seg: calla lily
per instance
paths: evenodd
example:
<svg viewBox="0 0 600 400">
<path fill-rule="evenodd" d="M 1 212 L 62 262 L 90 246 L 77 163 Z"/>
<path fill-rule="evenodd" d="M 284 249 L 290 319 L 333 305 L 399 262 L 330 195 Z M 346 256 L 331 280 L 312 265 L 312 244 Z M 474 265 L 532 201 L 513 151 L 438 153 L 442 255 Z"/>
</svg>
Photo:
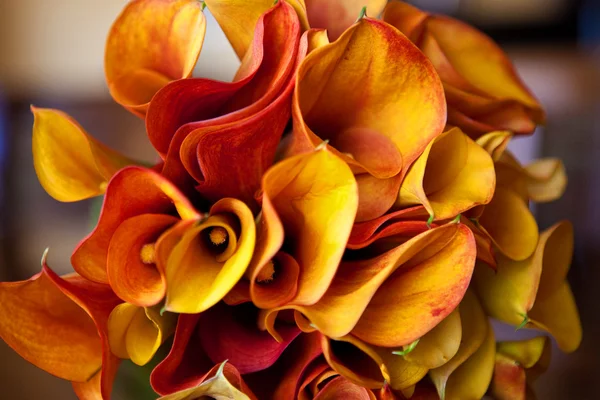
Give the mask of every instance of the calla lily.
<svg viewBox="0 0 600 400">
<path fill-rule="evenodd" d="M 350 168 L 337 156 L 324 148 L 285 159 L 268 170 L 263 179 L 262 213 L 258 225 L 257 245 L 248 274 L 250 281 L 250 296 L 256 305 L 263 308 L 280 306 L 285 304 L 304 305 L 315 304 L 323 295 L 331 283 L 343 254 L 357 210 L 358 199 L 356 182 Z M 281 297 L 281 293 L 290 293 L 290 298 Z"/>
<path fill-rule="evenodd" d="M 529 198 L 528 191 L 529 179 L 527 173 L 514 158 L 505 150 L 511 136 L 509 132 L 499 131 L 490 133 L 481 137 L 476 141 L 493 157 L 496 176 L 496 188 L 493 199 L 484 207 L 477 207 L 469 212 L 469 217 L 473 218 L 476 226 L 472 228 L 477 233 L 488 237 L 502 254 L 514 260 L 524 260 L 534 252 L 539 236 L 537 224 L 528 206 Z M 557 186 L 553 183 L 549 183 L 547 193 L 552 192 L 551 186 Z M 486 263 L 492 265 L 496 264 L 489 261 L 485 258 Z M 548 182 L 557 182 L 551 178 Z M 542 185 L 541 179 L 536 184 Z"/>
<path fill-rule="evenodd" d="M 477 298 L 471 291 L 467 291 L 464 298 L 459 307 L 462 330 L 462 336 L 461 343 L 456 354 L 441 367 L 429 371 L 429 375 L 435 386 L 441 399 L 449 400 L 480 399 L 485 395 L 491 380 L 494 367 L 495 347 L 495 338 L 493 330 Z"/>
<path fill-rule="evenodd" d="M 372 391 L 353 383 L 341 376 L 337 376 L 323 384 L 323 387 L 315 389 L 315 395 L 312 400 L 341 400 L 345 399 L 368 400 L 376 400 L 376 398 Z"/>
<path fill-rule="evenodd" d="M 172 394 L 161 397 L 158 400 L 185 400 L 209 398 L 215 399 L 242 400 L 248 400 L 255 399 L 254 395 L 248 389 L 238 371 L 230 364 L 225 361 L 219 365 L 212 368 L 206 375 L 201 383 L 197 386 Z"/>
<path fill-rule="evenodd" d="M 333 340 L 323 337 L 323 351 L 328 362 L 335 370 L 350 380 L 362 386 L 375 389 L 388 384 L 393 391 L 407 391 L 410 395 L 414 390 L 416 384 L 426 375 L 429 370 L 443 365 L 457 353 L 461 340 L 461 324 L 459 314 L 456 310 L 443 321 L 417 341 L 403 349 L 386 348 L 369 345 L 350 335 Z"/>
<path fill-rule="evenodd" d="M 322 353 L 320 339 L 321 335 L 317 332 L 313 333 L 302 333 L 293 340 L 277 360 L 277 361 L 268 368 L 262 370 L 251 374 L 245 375 L 246 380 L 259 399 L 292 399 L 301 398 L 302 388 L 303 383 L 310 378 L 311 372 L 316 363 L 323 365 L 321 355 Z"/>
<path fill-rule="evenodd" d="M 536 125 L 544 122 L 546 116 L 541 106 L 518 76 L 509 58 L 493 40 L 480 31 L 458 20 L 445 16 L 429 14 L 401 1 L 389 1 L 383 14 L 383 20 L 396 27 L 418 46 L 433 63 L 443 82 L 448 106 L 448 123 L 457 126 L 470 135 L 477 136 L 496 130 L 508 130 L 518 134 L 532 133 Z"/>
<path fill-rule="evenodd" d="M 215 201 L 224 197 L 238 198 L 257 209 L 254 196 L 260 185 L 261 177 L 273 161 L 278 143 L 289 119 L 289 109 L 294 82 L 292 77 L 297 65 L 306 53 L 310 36 L 316 32 L 308 32 L 301 38 L 298 18 L 293 8 L 283 0 L 265 12 L 257 22 L 251 48 L 247 53 L 232 83 L 214 81 L 206 79 L 190 79 L 173 82 L 158 92 L 151 102 L 146 123 L 150 140 L 159 153 L 165 158 L 163 174 L 181 187 L 197 184 L 196 189 L 208 200 Z"/>
<path fill-rule="evenodd" d="M 42 271 L 28 280 L 19 282 L 4 282 L 0 284 L 0 309 L 3 315 L 10 315 L 10 318 L 0 318 L 0 335 L 5 342 L 26 360 L 49 373 L 72 382 L 76 392 L 99 399 L 109 400 L 113 381 L 118 365 L 118 359 L 110 352 L 107 335 L 107 322 L 110 312 L 120 301 L 114 294 L 109 286 L 92 282 L 74 274 L 63 277 L 57 275 L 47 266 L 45 251 L 42 261 Z"/>
<path fill-rule="evenodd" d="M 475 259 L 475 243 L 471 231 L 462 224 L 449 224 L 424 232 L 409 240 L 401 237 L 397 239 L 401 244 L 397 244 L 390 250 L 370 259 L 342 262 L 334 280 L 325 294 L 316 304 L 308 306 L 289 306 L 269 310 L 264 316 L 264 326 L 277 338 L 277 331 L 272 327 L 276 314 L 280 309 L 292 307 L 302 313 L 320 332 L 329 337 L 338 338 L 351 334 L 368 344 L 383 347 L 397 347 L 410 344 L 424 335 L 451 313 L 461 300 L 469 283 Z"/>
<path fill-rule="evenodd" d="M 501 342 L 497 344 L 496 360 L 493 379 L 490 391 L 495 400 L 527 400 L 529 394 L 532 390 L 530 385 L 543 373 L 546 371 L 550 363 L 551 353 L 551 344 L 549 338 L 544 336 L 540 336 L 527 340 L 519 341 Z"/>
<path fill-rule="evenodd" d="M 112 311 L 108 320 L 108 339 L 112 353 L 122 359 L 131 359 L 136 365 L 145 365 L 151 360 L 160 346 L 175 330 L 176 316 L 170 313 L 159 314 L 159 310 L 155 308 L 145 308 L 126 303 L 122 303 Z"/>
<path fill-rule="evenodd" d="M 386 348 L 370 345 L 351 335 L 333 340 L 323 336 L 323 352 L 329 364 L 332 368 L 351 381 L 366 388 L 377 389 L 383 387 L 385 382 L 389 383 L 390 387 L 395 390 L 400 390 L 413 386 L 427 374 L 428 369 L 421 365 L 407 361 L 402 356 L 393 354 L 394 348 Z"/>
<path fill-rule="evenodd" d="M 191 75 L 201 50 L 206 29 L 206 23 L 202 3 L 196 0 L 135 0 L 128 3 L 114 23 L 107 39 L 105 55 L 105 70 L 108 87 L 115 101 L 143 119 L 148 108 L 148 104 L 156 92 L 171 81 L 187 78 Z"/>
<path fill-rule="evenodd" d="M 325 140 L 329 141 L 328 147 L 350 165 L 357 178 L 360 196 L 360 205 L 357 217 L 359 221 L 378 217 L 390 208 L 396 199 L 402 177 L 431 141 L 441 134 L 446 120 L 446 107 L 441 82 L 429 60 L 403 35 L 386 23 L 369 18 L 363 18 L 333 43 L 321 46 L 309 54 L 298 70 L 292 110 L 294 125 L 293 136 L 287 152 L 292 154 L 313 150 Z"/>
<path fill-rule="evenodd" d="M 435 139 L 429 145 L 410 168 L 401 185 L 396 207 L 403 207 L 422 203 L 434 220 L 450 219 L 478 205 L 489 203 L 493 196 L 496 180 L 493 160 L 487 152 L 457 128 L 453 128 Z"/>
<path fill-rule="evenodd" d="M 34 117 L 32 147 L 35 171 L 41 184 L 48 194 L 59 201 L 68 202 L 78 201 L 103 194 L 110 179 L 118 170 L 127 165 L 136 163 L 101 143 L 88 134 L 73 118 L 61 111 L 50 109 L 38 108 L 31 106 Z"/>
<path fill-rule="evenodd" d="M 249 304 L 232 307 L 220 303 L 201 314 L 180 314 L 173 345 L 169 354 L 152 372 L 151 381 L 154 390 L 161 394 L 168 394 L 196 386 L 203 381 L 208 371 L 214 364 L 229 360 L 241 374 L 247 374 L 265 369 L 274 364 L 292 341 L 301 332 L 293 324 L 279 323 L 277 328 L 281 330 L 282 342 L 278 343 L 266 332 L 259 330 L 257 326 L 258 310 Z"/>
<path fill-rule="evenodd" d="M 560 198 L 566 189 L 567 179 L 564 166 L 559 159 L 551 158 L 547 158 L 539 159 L 531 163 L 526 166 L 522 166 L 520 162 L 509 152 L 505 151 L 495 164 L 498 178 L 498 185 L 509 188 L 518 193 L 522 198 L 540 203 L 552 201 Z"/>
<path fill-rule="evenodd" d="M 119 171 L 109 183 L 97 226 L 91 234 L 81 242 L 73 254 L 71 260 L 75 270 L 85 278 L 102 283 L 110 282 L 117 295 L 127 302 L 141 306 L 152 306 L 161 301 L 164 296 L 166 288 L 164 274 L 155 267 L 154 244 L 164 229 L 180 220 L 197 220 L 201 217 L 186 197 L 182 194 L 166 179 L 153 171 L 139 167 L 128 167 Z"/>
<path fill-rule="evenodd" d="M 346 28 L 350 27 L 358 18 L 362 8 L 366 6 L 366 12 L 369 16 L 376 17 L 381 13 L 387 0 L 369 0 L 365 1 L 349 0 L 328 0 L 324 1 L 310 0 L 291 0 L 287 1 L 297 12 L 303 31 L 311 28 L 326 29 L 330 41 L 336 40 Z M 259 17 L 274 3 L 270 0 L 257 0 L 242 2 L 231 0 L 207 0 L 206 3 L 211 13 L 220 25 L 239 58 L 242 59 L 251 46 L 253 30 Z"/>
<path fill-rule="evenodd" d="M 497 273 L 483 268 L 475 268 L 474 281 L 476 290 L 488 315 L 513 325 L 545 330 L 555 337 L 560 349 L 566 352 L 571 352 L 577 349 L 581 340 L 581 326 L 575 302 L 566 277 L 570 264 L 573 251 L 573 228 L 569 222 L 563 220 L 542 233 L 537 247 L 533 255 L 522 261 L 515 261 L 499 256 Z"/>
<path fill-rule="evenodd" d="M 203 312 L 217 303 L 228 293 L 243 276 L 251 260 L 255 245 L 256 232 L 253 214 L 243 202 L 226 197 L 213 205 L 207 218 L 186 229 L 179 241 L 167 244 L 164 240 L 157 245 L 161 251 L 169 254 L 163 267 L 167 284 L 164 310 L 181 313 L 196 313 Z M 176 226 L 173 230 L 180 229 Z"/>
</svg>

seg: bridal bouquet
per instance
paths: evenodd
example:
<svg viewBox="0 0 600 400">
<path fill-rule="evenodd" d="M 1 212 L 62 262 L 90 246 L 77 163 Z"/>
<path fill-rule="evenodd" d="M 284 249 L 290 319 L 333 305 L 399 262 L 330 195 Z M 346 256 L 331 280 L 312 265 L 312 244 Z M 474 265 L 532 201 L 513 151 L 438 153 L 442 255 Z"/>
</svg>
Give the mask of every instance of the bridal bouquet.
<svg viewBox="0 0 600 400">
<path fill-rule="evenodd" d="M 474 28 L 446 16 L 429 14 L 400 1 L 356 0 L 137 0 L 128 2 L 109 32 L 105 57 L 106 80 L 114 100 L 145 122 L 148 137 L 161 161 L 146 167 L 103 145 L 63 111 L 33 107 L 33 160 L 40 183 L 53 198 L 66 203 L 104 195 L 97 226 L 74 250 L 71 260 L 75 273 L 59 277 L 49 266 L 48 250 L 43 255 L 41 272 L 26 281 L 0 284 L 0 337 L 25 359 L 53 375 L 71 382 L 79 399 L 109 399 L 120 360 L 129 359 L 139 366 L 158 361 L 148 380 L 161 399 L 481 399 L 532 399 L 532 383 L 550 364 L 551 336 L 563 352 L 573 352 L 582 340 L 579 317 L 566 276 L 573 250 L 573 228 L 566 220 L 540 232 L 528 204 L 560 198 L 567 181 L 561 160 L 543 159 L 524 166 L 506 149 L 512 137 L 531 133 L 545 118 L 544 110 L 517 75 L 507 56 L 492 40 Z M 190 77 L 206 36 L 205 6 L 215 18 L 242 62 L 232 82 Z M 489 317 L 517 327 L 538 329 L 539 337 L 497 343 Z M 156 360 L 161 345 L 167 357 Z"/>
</svg>

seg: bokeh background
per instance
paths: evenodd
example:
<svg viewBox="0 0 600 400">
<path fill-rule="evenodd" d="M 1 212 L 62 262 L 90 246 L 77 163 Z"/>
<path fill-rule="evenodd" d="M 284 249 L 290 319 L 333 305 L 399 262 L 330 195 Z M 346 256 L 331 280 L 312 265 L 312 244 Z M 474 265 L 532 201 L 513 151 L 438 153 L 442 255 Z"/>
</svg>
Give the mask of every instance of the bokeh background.
<svg viewBox="0 0 600 400">
<path fill-rule="evenodd" d="M 110 146 L 141 160 L 154 161 L 156 156 L 145 136 L 144 123 L 111 101 L 103 77 L 103 57 L 104 41 L 110 25 L 127 0 L 0 0 L 0 281 L 26 279 L 39 271 L 40 256 L 46 247 L 50 247 L 49 264 L 60 273 L 70 271 L 69 258 L 74 246 L 93 228 L 89 216 L 93 202 L 60 203 L 49 197 L 37 182 L 32 163 L 31 146 L 32 117 L 28 105 L 59 108 L 71 114 L 94 136 Z M 539 400 L 568 399 L 597 399 L 597 384 L 600 377 L 600 227 L 600 0 L 413 0 L 422 8 L 454 15 L 483 29 L 506 49 L 524 79 L 548 110 L 548 123 L 533 136 L 513 141 L 511 148 L 523 163 L 540 156 L 561 157 L 564 161 L 570 179 L 566 194 L 557 202 L 535 206 L 535 212 L 541 230 L 566 217 L 574 222 L 576 235 L 575 255 L 569 277 L 580 309 L 584 332 L 582 347 L 569 357 L 554 350 L 551 370 L 536 384 Z M 76 399 L 68 384 L 28 364 L 0 341 L 0 398 L 16 400 L 47 399 Z M 217 24 L 208 14 L 207 37 L 194 75 L 231 81 L 239 63 Z M 135 378 L 127 374 L 116 387 L 115 399 L 141 398 L 124 394 Z M 511 332 L 501 328 L 500 337 Z"/>
</svg>

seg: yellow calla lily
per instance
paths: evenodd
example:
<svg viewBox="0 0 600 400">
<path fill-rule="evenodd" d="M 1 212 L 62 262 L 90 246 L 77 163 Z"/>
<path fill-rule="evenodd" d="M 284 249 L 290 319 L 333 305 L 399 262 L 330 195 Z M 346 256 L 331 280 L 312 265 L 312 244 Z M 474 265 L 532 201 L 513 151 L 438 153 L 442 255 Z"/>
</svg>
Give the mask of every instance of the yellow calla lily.
<svg viewBox="0 0 600 400">
<path fill-rule="evenodd" d="M 108 338 L 110 347 L 113 354 L 122 359 L 129 359 L 137 365 L 145 365 L 152 359 L 158 349 L 169 336 L 174 333 L 177 318 L 175 314 L 167 313 L 161 315 L 156 307 L 146 308 L 127 303 L 122 303 L 113 309 L 108 320 Z"/>
<path fill-rule="evenodd" d="M 467 291 L 459 307 L 462 329 L 462 338 L 460 346 L 456 354 L 446 363 L 440 367 L 429 371 L 429 375 L 435 386 L 441 399 L 446 400 L 472 400 L 481 399 L 486 392 L 491 381 L 494 366 L 495 346 L 495 338 L 493 330 L 477 298 L 471 291 Z"/>
<path fill-rule="evenodd" d="M 279 300 L 280 292 L 293 291 L 293 297 L 284 300 L 286 304 L 309 305 L 317 303 L 330 285 L 343 255 L 356 213 L 358 201 L 356 181 L 349 167 L 338 157 L 323 147 L 319 150 L 285 159 L 268 170 L 263 179 L 263 207 L 258 228 L 257 246 L 249 272 L 251 300 L 259 307 L 272 307 L 285 305 Z M 280 280 L 288 282 L 287 289 L 281 289 Z M 284 251 L 287 255 L 276 257 L 279 251 Z M 294 273 L 297 279 L 286 279 Z"/>
<path fill-rule="evenodd" d="M 544 336 L 540 336 L 528 340 L 501 342 L 497 344 L 496 360 L 495 364 L 494 375 L 490 391 L 495 400 L 525 400 L 529 398 L 528 393 L 532 390 L 530 385 L 543 373 L 546 371 L 550 363 L 551 355 L 551 344 L 549 338 Z"/>
<path fill-rule="evenodd" d="M 418 342 L 414 348 L 403 356 L 405 360 L 421 365 L 429 369 L 437 368 L 443 365 L 455 356 L 459 348 L 462 337 L 462 330 L 460 314 L 458 309 L 456 309 L 430 331 L 418 340 Z"/>
<path fill-rule="evenodd" d="M 164 269 L 166 277 L 167 290 L 164 310 L 179 313 L 198 313 L 206 310 L 216 304 L 231 290 L 244 274 L 253 255 L 256 238 L 256 230 L 252 211 L 242 202 L 236 199 L 226 198 L 219 201 L 212 206 L 208 218 L 189 228 L 182 234 L 180 241 L 163 241 L 159 260 L 164 260 L 164 251 L 169 253 Z M 172 230 L 180 230 L 176 225 Z M 163 246 L 173 246 L 170 250 Z"/>
<path fill-rule="evenodd" d="M 573 228 L 569 222 L 563 220 L 542 233 L 537 247 L 533 255 L 522 261 L 515 261 L 499 256 L 497 272 L 484 268 L 476 268 L 474 275 L 474 286 L 487 313 L 491 316 L 512 325 L 545 330 L 555 337 L 560 349 L 566 352 L 571 352 L 578 348 L 581 338 L 581 326 L 575 302 L 566 278 L 573 251 Z"/>
<path fill-rule="evenodd" d="M 457 128 L 453 128 L 432 141 L 411 167 L 403 180 L 395 206 L 399 208 L 420 204 L 424 206 L 432 217 L 436 220 L 450 219 L 478 205 L 486 204 L 490 202 L 494 193 L 496 178 L 492 159 L 487 152 L 461 131 Z"/>
<path fill-rule="evenodd" d="M 48 194 L 60 202 L 73 202 L 101 195 L 105 192 L 109 180 L 121 168 L 134 162 L 96 140 L 90 135 L 71 117 L 62 111 L 50 109 L 38 108 L 31 106 L 34 117 L 32 147 L 35 171 L 41 184 Z"/>
</svg>

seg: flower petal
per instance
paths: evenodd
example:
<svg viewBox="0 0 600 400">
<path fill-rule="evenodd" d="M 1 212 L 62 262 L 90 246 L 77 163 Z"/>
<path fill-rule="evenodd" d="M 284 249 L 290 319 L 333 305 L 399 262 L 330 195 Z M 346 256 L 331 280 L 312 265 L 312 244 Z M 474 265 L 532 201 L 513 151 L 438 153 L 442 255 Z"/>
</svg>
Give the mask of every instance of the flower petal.
<svg viewBox="0 0 600 400">
<path fill-rule="evenodd" d="M 99 142 L 87 133 L 73 118 L 58 110 L 38 108 L 31 106 L 34 117 L 33 136 L 33 149 L 34 165 L 39 181 L 49 195 L 59 201 L 68 202 L 78 201 L 103 194 L 110 179 L 119 169 L 134 162 Z"/>
<path fill-rule="evenodd" d="M 116 307 L 111 313 L 108 322 L 108 337 L 111 350 L 118 358 L 131 359 L 136 365 L 145 365 L 151 360 L 160 346 L 175 330 L 176 315 L 169 313 L 160 316 L 158 311 L 152 308 L 143 308 L 126 302 Z"/>
<path fill-rule="evenodd" d="M 293 103 L 294 133 L 288 152 L 294 154 L 315 148 L 324 140 L 329 140 L 329 144 L 353 169 L 355 173 L 367 172 L 380 179 L 390 178 L 407 169 L 431 141 L 440 134 L 445 123 L 445 104 L 442 86 L 430 62 L 401 34 L 385 23 L 368 18 L 363 18 L 344 33 L 336 42 L 322 46 L 310 53 L 300 66 Z M 404 65 L 399 71 L 396 65 Z M 378 146 L 371 146 L 374 141 Z M 419 113 L 412 112 L 418 108 Z"/>
<path fill-rule="evenodd" d="M 144 249 L 150 246 L 150 252 L 155 252 L 152 247 L 160 236 L 170 227 L 177 223 L 179 219 L 172 216 L 161 214 L 142 214 L 127 219 L 116 229 L 110 242 L 107 259 L 107 273 L 110 284 L 117 295 L 123 300 L 141 307 L 148 307 L 158 304 L 166 294 L 166 284 L 164 274 L 156 268 L 156 260 L 151 259 L 143 260 Z"/>
<path fill-rule="evenodd" d="M 516 193 L 503 187 L 498 186 L 490 203 L 486 205 L 482 215 L 479 219 L 480 229 L 486 233 L 502 253 L 513 260 L 523 260 L 529 257 L 534 251 L 539 237 L 537 224 L 527 205 L 520 196 Z"/>
<path fill-rule="evenodd" d="M 479 136 L 498 129 L 506 129 L 518 133 L 531 133 L 537 123 L 543 123 L 545 117 L 543 109 L 518 76 L 509 58 L 494 41 L 478 30 L 458 20 L 445 16 L 429 14 L 403 2 L 391 1 L 387 5 L 382 18 L 406 34 L 431 60 L 444 83 L 448 105 L 448 121 L 453 125 L 461 127 L 465 132 Z"/>
<path fill-rule="evenodd" d="M 450 400 L 475 399 L 482 399 L 486 393 L 491 382 L 495 363 L 495 338 L 493 328 L 488 324 L 487 333 L 480 347 L 452 373 L 446 385 L 444 398 Z"/>
<path fill-rule="evenodd" d="M 27 281 L 0 284 L 0 306 L 3 314 L 12 317 L 0 319 L 0 336 L 25 359 L 42 369 L 61 378 L 73 381 L 76 390 L 105 399 L 109 398 L 119 361 L 110 352 L 106 335 L 106 323 L 109 313 L 120 302 L 109 286 L 90 282 L 76 275 L 72 275 L 62 278 L 55 274 L 46 264 L 46 253 L 43 254 L 41 272 Z"/>
<path fill-rule="evenodd" d="M 254 34 L 254 28 L 261 15 L 273 5 L 273 1 L 269 0 L 252 0 L 241 2 L 234 0 L 206 0 L 206 5 L 221 27 L 239 58 L 242 59 L 251 45 Z"/>
<path fill-rule="evenodd" d="M 266 226 L 275 227 L 281 223 L 284 228 L 286 241 L 292 244 L 290 254 L 298 264 L 300 269 L 297 293 L 291 303 L 300 305 L 313 304 L 321 298 L 330 284 L 336 271 L 344 250 L 356 213 L 358 200 L 356 182 L 349 168 L 341 159 L 325 149 L 288 158 L 272 167 L 263 177 L 263 202 L 265 206 L 262 217 Z M 257 278 L 267 264 L 256 266 L 251 282 L 251 295 Z M 264 254 L 261 259 L 268 262 L 270 255 Z M 270 252 L 279 250 L 274 246 L 270 246 Z M 278 241 L 282 238 L 278 235 L 273 237 Z M 274 213 L 270 210 L 271 205 Z"/>
<path fill-rule="evenodd" d="M 547 331 L 555 337 L 561 350 L 568 352 L 574 351 L 579 346 L 581 339 L 581 324 L 572 293 L 565 279 L 569 268 L 573 251 L 573 232 L 571 224 L 563 220 L 542 233 L 537 248 L 532 256 L 522 261 L 514 261 L 500 257 L 497 273 L 492 273 L 484 268 L 478 268 L 474 275 L 475 287 L 488 314 L 493 317 L 517 326 L 525 319 L 527 327 L 536 327 Z"/>
<path fill-rule="evenodd" d="M 167 294 L 165 310 L 181 313 L 198 313 L 206 310 L 216 304 L 231 290 L 244 274 L 251 260 L 254 249 L 256 232 L 253 214 L 244 203 L 235 199 L 227 198 L 221 200 L 213 205 L 207 220 L 191 228 L 183 235 L 181 240 L 174 248 L 167 261 L 165 272 L 167 285 Z M 222 244 L 209 237 L 216 227 L 227 232 Z"/>
<path fill-rule="evenodd" d="M 475 353 L 489 337 L 488 331 L 491 330 L 485 314 L 477 298 L 471 291 L 467 291 L 459 307 L 460 317 L 461 317 L 462 335 L 461 344 L 455 356 L 442 366 L 429 372 L 429 376 L 436 387 L 439 395 L 443 399 L 450 379 L 453 373 Z"/>
<path fill-rule="evenodd" d="M 225 361 L 219 365 L 212 368 L 207 374 L 205 380 L 197 386 L 172 394 L 161 397 L 157 400 L 181 400 L 207 398 L 237 400 L 249 400 L 255 397 L 244 393 L 242 385 L 236 386 L 229 381 L 227 375 L 233 376 L 233 378 L 243 382 L 241 377 L 235 368 L 230 364 Z"/>
<path fill-rule="evenodd" d="M 462 331 L 460 314 L 457 308 L 435 327 L 421 338 L 414 349 L 403 356 L 405 360 L 421 365 L 429 369 L 433 369 L 442 366 L 456 354 L 459 348 L 462 337 Z"/>
<path fill-rule="evenodd" d="M 195 0 L 136 0 L 129 2 L 114 23 L 107 38 L 105 57 L 105 68 L 106 78 L 111 94 L 116 101 L 140 117 L 144 117 L 150 100 L 157 91 L 171 81 L 190 77 L 203 44 L 206 27 L 206 20 L 202 11 L 203 7 L 201 3 Z"/>
<path fill-rule="evenodd" d="M 578 349 L 582 339 L 582 330 L 580 318 L 573 294 L 568 283 L 566 281 L 550 295 L 541 299 L 537 299 L 534 305 L 529 311 L 528 315 L 531 320 L 533 327 L 545 330 L 549 333 L 556 339 L 559 349 L 566 353 L 570 353 Z"/>
<path fill-rule="evenodd" d="M 107 262 L 109 246 L 111 239 L 122 222 L 129 218 L 144 214 L 172 214 L 179 213 L 182 219 L 198 219 L 199 215 L 185 196 L 163 177 L 153 171 L 138 167 L 128 167 L 119 171 L 109 183 L 97 226 L 93 232 L 78 245 L 71 258 L 74 269 L 84 277 L 93 281 L 104 283 L 108 283 L 107 268 Z"/>
<path fill-rule="evenodd" d="M 403 260 L 419 246 L 400 250 L 401 246 L 387 254 L 390 264 L 398 268 L 398 272 L 388 277 L 373 296 L 352 332 L 356 336 L 370 343 L 386 347 L 406 345 L 418 339 L 434 327 L 455 309 L 462 298 L 470 280 L 475 259 L 475 243 L 471 231 L 463 225 L 459 224 L 446 230 L 448 236 L 443 241 L 440 237 L 426 249 L 422 249 L 420 254 L 410 260 L 406 260 L 404 266 L 399 268 Z"/>
<path fill-rule="evenodd" d="M 494 399 L 503 400 L 526 400 L 526 374 L 524 368 L 512 359 L 502 354 L 497 353 L 496 358 L 492 382 L 490 388 L 490 392 L 494 397 Z"/>
<path fill-rule="evenodd" d="M 178 320 L 172 347 L 169 353 L 153 370 L 150 377 L 150 383 L 155 392 L 162 395 L 170 394 L 197 386 L 203 382 L 214 364 L 207 356 L 197 337 L 198 334 L 197 329 L 200 314 L 180 314 Z"/>
<path fill-rule="evenodd" d="M 563 164 L 561 160 L 553 158 L 545 158 L 533 162 L 525 167 L 528 179 L 528 192 L 530 199 L 536 202 L 547 202 L 555 200 L 561 197 L 565 190 L 567 182 L 566 172 Z"/>
<path fill-rule="evenodd" d="M 437 138 L 432 144 L 431 149 L 427 148 L 410 169 L 403 182 L 396 205 L 401 206 L 421 204 L 438 220 L 450 219 L 478 205 L 490 203 L 495 187 L 495 179 L 494 164 L 488 153 L 457 128 L 453 128 Z"/>
<path fill-rule="evenodd" d="M 365 5 L 366 9 L 366 14 L 376 19 L 384 9 L 387 0 L 369 0 L 365 1 L 355 0 L 328 0 L 324 1 L 310 0 L 304 0 L 309 23 L 312 28 L 319 28 L 326 29 L 330 40 L 334 41 L 359 18 L 361 10 Z"/>
<path fill-rule="evenodd" d="M 263 399 L 291 399 L 296 398 L 301 382 L 306 376 L 307 371 L 313 363 L 322 352 L 320 339 L 321 335 L 317 333 L 306 334 L 302 333 L 294 339 L 271 367 L 245 376 L 249 385 L 258 398 Z"/>
<path fill-rule="evenodd" d="M 263 14 L 255 25 L 252 45 L 242 63 L 233 83 L 222 82 L 201 78 L 186 79 L 171 83 L 159 91 L 151 102 L 146 123 L 149 138 L 153 145 L 162 156 L 166 156 L 168 152 L 174 152 L 173 156 L 178 156 L 179 147 L 187 135 L 194 130 L 202 127 L 220 125 L 242 120 L 267 107 L 289 82 L 290 75 L 297 61 L 297 53 L 300 36 L 300 29 L 295 11 L 286 2 L 279 2 Z M 181 132 L 175 134 L 181 127 Z"/>
<path fill-rule="evenodd" d="M 290 306 L 304 314 L 318 330 L 330 337 L 341 337 L 351 333 L 369 344 L 387 347 L 395 347 L 410 344 L 425 334 L 451 313 L 462 297 L 470 279 L 475 257 L 475 245 L 471 231 L 462 224 L 448 224 L 441 227 L 429 230 L 372 259 L 343 262 L 326 294 L 316 304 L 308 306 Z"/>
<path fill-rule="evenodd" d="M 219 304 L 202 313 L 199 321 L 198 338 L 210 359 L 216 363 L 228 360 L 243 374 L 247 374 L 265 369 L 274 364 L 285 349 L 300 332 L 296 326 L 289 324 L 280 324 L 278 331 L 282 334 L 282 341 L 278 342 L 267 332 L 259 330 L 257 323 L 258 310 L 250 304 L 246 304 L 233 307 L 220 303 Z"/>
<path fill-rule="evenodd" d="M 375 396 L 367 389 L 351 382 L 343 377 L 340 376 L 332 379 L 322 388 L 314 398 L 314 400 L 342 400 L 346 399 L 367 400 L 375 400 Z"/>
<path fill-rule="evenodd" d="M 351 381 L 365 387 L 374 389 L 382 387 L 386 381 L 395 390 L 400 390 L 413 386 L 427 374 L 428 368 L 406 360 L 402 356 L 393 354 L 393 348 L 384 348 L 370 345 L 351 335 L 333 340 L 323 337 L 322 344 L 325 357 L 332 368 Z"/>
</svg>

